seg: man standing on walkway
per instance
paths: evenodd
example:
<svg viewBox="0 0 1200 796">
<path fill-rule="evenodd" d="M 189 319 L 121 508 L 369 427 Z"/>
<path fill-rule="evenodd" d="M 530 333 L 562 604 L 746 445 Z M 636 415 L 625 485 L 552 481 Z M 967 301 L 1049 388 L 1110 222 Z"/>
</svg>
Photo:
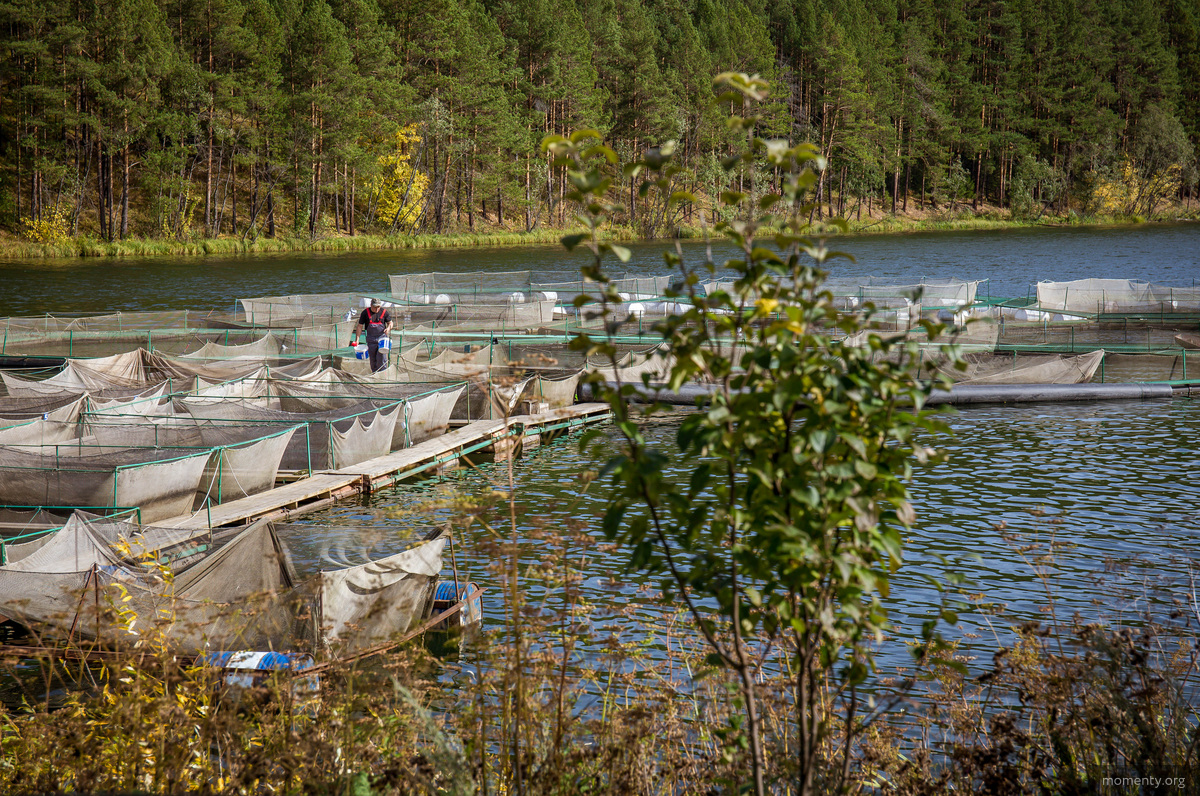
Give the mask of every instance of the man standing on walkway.
<svg viewBox="0 0 1200 796">
<path fill-rule="evenodd" d="M 354 331 L 354 338 L 350 345 L 357 346 L 360 333 L 365 330 L 366 342 L 368 349 L 371 372 L 380 372 L 385 366 L 385 355 L 381 353 L 379 348 L 380 340 L 388 335 L 394 326 L 390 314 L 382 306 L 380 298 L 372 298 L 369 309 L 364 309 L 360 316 Z"/>
</svg>

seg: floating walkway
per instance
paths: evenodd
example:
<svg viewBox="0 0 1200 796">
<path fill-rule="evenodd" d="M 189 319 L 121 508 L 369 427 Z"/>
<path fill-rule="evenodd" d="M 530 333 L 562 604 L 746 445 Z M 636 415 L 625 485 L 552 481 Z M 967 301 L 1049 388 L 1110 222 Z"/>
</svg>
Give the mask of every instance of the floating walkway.
<svg viewBox="0 0 1200 796">
<path fill-rule="evenodd" d="M 310 476 L 265 492 L 203 509 L 195 513 L 158 522 L 156 526 L 203 529 L 240 525 L 260 519 L 283 520 L 326 507 L 337 500 L 391 486 L 403 480 L 447 467 L 472 454 L 489 455 L 500 461 L 519 454 L 525 449 L 534 447 L 551 438 L 609 420 L 612 413 L 605 403 L 585 403 L 532 415 L 513 416 L 505 420 L 480 420 L 405 449 L 337 470 L 319 471 Z"/>
</svg>

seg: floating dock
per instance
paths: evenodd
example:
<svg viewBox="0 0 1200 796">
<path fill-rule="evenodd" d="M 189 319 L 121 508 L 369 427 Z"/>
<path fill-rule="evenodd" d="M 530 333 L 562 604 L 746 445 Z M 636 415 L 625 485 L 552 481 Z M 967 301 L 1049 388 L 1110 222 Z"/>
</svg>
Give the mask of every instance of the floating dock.
<svg viewBox="0 0 1200 796">
<path fill-rule="evenodd" d="M 253 495 L 175 518 L 155 522 L 155 526 L 203 529 L 240 525 L 260 519 L 283 520 L 323 508 L 338 500 L 388 487 L 406 479 L 451 466 L 471 454 L 489 455 L 498 460 L 510 458 L 551 438 L 609 420 L 612 413 L 605 403 L 585 403 L 532 415 L 513 416 L 506 419 L 476 421 L 411 447 L 340 469 L 314 472 L 311 476 Z"/>
</svg>

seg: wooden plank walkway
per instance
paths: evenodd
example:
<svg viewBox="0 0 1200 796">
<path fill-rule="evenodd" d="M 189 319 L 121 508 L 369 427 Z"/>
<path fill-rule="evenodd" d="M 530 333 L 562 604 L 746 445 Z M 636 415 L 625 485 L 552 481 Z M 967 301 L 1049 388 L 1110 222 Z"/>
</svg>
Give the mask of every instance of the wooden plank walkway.
<svg viewBox="0 0 1200 796">
<path fill-rule="evenodd" d="M 513 420 L 507 424 L 502 420 L 486 420 L 475 422 L 437 437 L 391 453 L 331 472 L 353 476 L 360 481 L 367 480 L 373 485 L 400 480 L 456 460 L 467 453 L 493 446 L 497 441 L 510 435 L 522 433 L 522 426 Z"/>
<path fill-rule="evenodd" d="M 239 524 L 266 516 L 279 519 L 313 510 L 312 504 L 326 505 L 333 500 L 357 493 L 361 486 L 361 477 L 348 474 L 318 472 L 312 476 L 258 494 L 221 504 L 184 516 L 154 523 L 157 527 L 206 528 L 214 527 Z"/>
<path fill-rule="evenodd" d="M 602 403 L 585 403 L 532 415 L 514 416 L 506 420 L 487 420 L 477 421 L 416 445 L 339 470 L 323 471 L 262 493 L 215 506 L 210 509 L 156 523 L 160 526 L 202 529 L 244 524 L 262 518 L 279 520 L 324 508 L 339 499 L 381 488 L 444 466 L 474 452 L 493 451 L 497 457 L 519 455 L 525 441 L 534 446 L 549 438 L 610 419 L 609 407 Z"/>
</svg>

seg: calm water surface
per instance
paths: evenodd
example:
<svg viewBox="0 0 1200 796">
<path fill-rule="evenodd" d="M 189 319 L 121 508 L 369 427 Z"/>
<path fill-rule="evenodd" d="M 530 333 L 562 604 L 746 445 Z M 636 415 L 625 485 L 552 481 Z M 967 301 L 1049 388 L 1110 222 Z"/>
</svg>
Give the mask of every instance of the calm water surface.
<svg viewBox="0 0 1200 796">
<path fill-rule="evenodd" d="M 0 316 L 52 313 L 99 314 L 108 312 L 171 309 L 234 309 L 235 299 L 255 296 L 329 292 L 385 292 L 390 274 L 436 271 L 453 272 L 531 270 L 536 281 L 577 280 L 584 253 L 567 254 L 560 246 L 334 253 L 293 253 L 228 257 L 80 258 L 56 261 L 0 261 Z M 832 269 L 838 276 L 875 276 L 888 279 L 955 278 L 990 281 L 981 292 L 1004 297 L 1026 296 L 1038 280 L 1067 280 L 1091 277 L 1131 278 L 1187 286 L 1200 277 L 1200 223 L 1132 227 L 1054 228 L 874 235 L 843 238 L 835 247 L 852 253 L 857 261 L 837 260 Z M 613 272 L 663 273 L 662 244 L 632 245 L 633 258 L 627 265 L 613 262 Z M 704 243 L 688 242 L 684 250 L 694 263 L 704 262 Z M 714 245 L 714 257 L 718 262 L 730 255 L 730 249 Z"/>
</svg>

